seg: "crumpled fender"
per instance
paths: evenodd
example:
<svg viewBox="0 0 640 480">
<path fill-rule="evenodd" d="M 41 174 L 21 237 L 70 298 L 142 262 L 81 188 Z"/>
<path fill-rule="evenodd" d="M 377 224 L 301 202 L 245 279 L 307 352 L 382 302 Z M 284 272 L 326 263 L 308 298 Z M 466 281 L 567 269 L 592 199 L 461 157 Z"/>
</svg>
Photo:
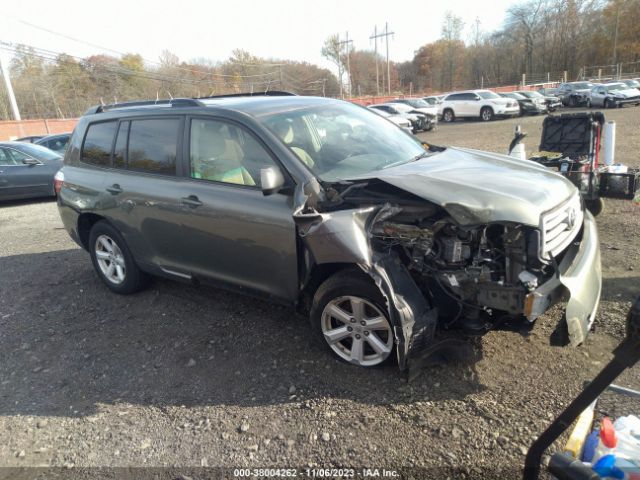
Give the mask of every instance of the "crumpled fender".
<svg viewBox="0 0 640 480">
<path fill-rule="evenodd" d="M 315 210 L 301 206 L 294 211 L 293 217 L 298 229 L 298 233 L 318 266 L 324 263 L 348 263 L 357 265 L 372 278 L 386 299 L 389 316 L 393 328 L 399 365 L 400 369 L 406 369 L 409 357 L 415 352 L 425 347 L 432 341 L 435 334 L 437 319 L 436 310 L 431 307 L 407 270 L 395 253 L 384 254 L 372 251 L 369 232 L 371 225 L 384 218 L 398 213 L 401 209 L 387 204 L 381 207 L 376 206 L 321 213 Z"/>
</svg>

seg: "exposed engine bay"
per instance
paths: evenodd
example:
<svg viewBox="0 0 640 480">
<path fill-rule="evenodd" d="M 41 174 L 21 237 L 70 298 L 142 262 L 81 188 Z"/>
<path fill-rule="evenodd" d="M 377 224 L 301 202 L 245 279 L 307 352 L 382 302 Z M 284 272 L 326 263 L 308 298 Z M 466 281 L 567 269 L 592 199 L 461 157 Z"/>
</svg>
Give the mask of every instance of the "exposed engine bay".
<svg viewBox="0 0 640 480">
<path fill-rule="evenodd" d="M 576 347 L 584 341 L 594 321 L 601 291 L 601 276 L 598 234 L 594 219 L 585 209 L 578 191 L 566 180 L 542 168 L 487 153 L 450 148 L 441 151 L 438 163 L 428 158 L 376 173 L 378 178 L 365 178 L 342 182 L 329 182 L 300 192 L 299 208 L 293 213 L 299 235 L 306 248 L 305 271 L 309 272 L 317 265 L 357 265 L 372 278 L 385 299 L 394 334 L 400 368 L 419 368 L 422 361 L 441 349 L 496 328 L 519 328 L 530 324 L 560 300 L 566 300 L 565 315 L 559 327 L 562 341 Z M 510 182 L 506 185 L 499 175 L 508 164 Z M 322 196 L 313 196 L 312 191 L 324 191 Z"/>
<path fill-rule="evenodd" d="M 438 214 L 436 209 L 422 209 L 413 207 L 373 225 L 370 232 L 374 249 L 383 252 L 396 251 L 423 292 L 429 296 L 432 304 L 437 307 L 440 326 L 445 328 L 460 327 L 470 331 L 481 331 L 491 328 L 507 317 L 525 314 L 526 295 L 551 277 L 554 272 L 552 265 L 542 262 L 539 257 L 539 237 L 536 232 L 521 225 L 495 224 L 469 227 L 456 225 L 452 218 L 442 212 Z M 536 318 L 527 315 L 530 322 Z"/>
</svg>

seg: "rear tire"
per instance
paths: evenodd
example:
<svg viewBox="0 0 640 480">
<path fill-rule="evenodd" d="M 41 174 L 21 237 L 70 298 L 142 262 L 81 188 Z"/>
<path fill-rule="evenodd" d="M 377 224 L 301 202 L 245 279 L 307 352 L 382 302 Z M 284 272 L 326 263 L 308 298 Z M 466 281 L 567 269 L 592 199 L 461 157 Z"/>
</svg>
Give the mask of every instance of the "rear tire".
<svg viewBox="0 0 640 480">
<path fill-rule="evenodd" d="M 394 337 L 384 299 L 380 291 L 371 278 L 359 269 L 351 268 L 341 271 L 328 278 L 315 292 L 310 314 L 311 327 L 316 342 L 324 348 L 329 348 L 335 356 L 348 363 L 365 367 L 373 367 L 387 362 L 392 356 L 394 348 Z"/>
<path fill-rule="evenodd" d="M 98 276 L 111 291 L 120 294 L 130 294 L 140 290 L 146 285 L 148 278 L 146 274 L 139 269 L 121 234 L 112 226 L 102 219 L 94 224 L 90 232 L 88 248 L 94 268 Z"/>
<path fill-rule="evenodd" d="M 493 110 L 489 107 L 484 107 L 481 109 L 480 116 L 481 120 L 487 122 L 492 120 L 494 116 L 494 114 Z"/>
<path fill-rule="evenodd" d="M 452 109 L 445 109 L 443 112 L 443 119 L 445 122 L 450 123 L 454 121 L 455 119 L 455 115 Z"/>
<path fill-rule="evenodd" d="M 612 108 L 614 106 L 611 101 L 608 98 L 604 100 L 604 108 Z"/>
</svg>

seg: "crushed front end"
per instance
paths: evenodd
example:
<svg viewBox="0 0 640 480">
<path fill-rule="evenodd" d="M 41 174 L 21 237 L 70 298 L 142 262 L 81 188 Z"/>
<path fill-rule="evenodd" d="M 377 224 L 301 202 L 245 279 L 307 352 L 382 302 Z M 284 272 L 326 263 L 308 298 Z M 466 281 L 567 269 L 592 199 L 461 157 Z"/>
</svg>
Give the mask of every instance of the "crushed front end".
<svg viewBox="0 0 640 480">
<path fill-rule="evenodd" d="M 508 321 L 532 322 L 560 300 L 567 300 L 566 317 L 570 342 L 574 345 L 581 343 L 589 331 L 599 302 L 601 278 L 598 236 L 593 218 L 583 207 L 577 191 L 569 199 L 542 215 L 538 226 L 506 221 L 474 221 L 473 214 L 467 215 L 468 222 L 460 222 L 460 212 L 454 215 L 444 207 L 409 194 L 383 182 L 374 181 L 338 195 L 339 201 L 330 201 L 311 210 L 302 208 L 294 215 L 301 237 L 316 263 L 333 262 L 350 262 L 359 265 L 378 285 L 386 300 L 390 319 L 393 325 L 400 368 L 411 367 L 454 340 L 482 334 Z"/>
</svg>

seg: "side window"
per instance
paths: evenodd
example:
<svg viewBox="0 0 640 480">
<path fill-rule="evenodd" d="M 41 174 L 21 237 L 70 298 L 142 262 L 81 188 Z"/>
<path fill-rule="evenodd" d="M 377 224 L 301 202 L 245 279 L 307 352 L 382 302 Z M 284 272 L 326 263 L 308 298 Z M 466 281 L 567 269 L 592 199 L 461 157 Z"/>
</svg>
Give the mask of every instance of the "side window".
<svg viewBox="0 0 640 480">
<path fill-rule="evenodd" d="M 32 157 L 24 153 L 17 150 L 11 149 L 7 149 L 5 152 L 8 157 L 13 159 L 14 165 L 23 165 L 23 161 Z"/>
<path fill-rule="evenodd" d="M 117 121 L 96 123 L 89 125 L 82 148 L 81 157 L 82 162 L 102 167 L 109 167 L 111 163 L 110 160 L 111 150 L 115 133 L 117 126 Z"/>
<path fill-rule="evenodd" d="M 175 175 L 177 154 L 178 138 L 180 127 L 180 119 L 174 118 L 164 118 L 160 119 L 131 120 L 128 145 L 128 169 L 164 175 Z"/>
<path fill-rule="evenodd" d="M 451 94 L 453 95 L 449 95 L 446 99 L 446 101 L 459 101 L 464 99 L 464 95 L 462 94 Z"/>
<path fill-rule="evenodd" d="M 125 121 L 120 123 L 118 130 L 114 151 L 113 164 L 113 168 L 126 168 L 126 153 L 128 140 L 129 128 L 130 121 Z"/>
<path fill-rule="evenodd" d="M 12 166 L 17 165 L 17 164 L 9 154 L 9 153 L 8 149 L 0 148 L 0 166 Z"/>
<path fill-rule="evenodd" d="M 190 131 L 190 176 L 194 178 L 248 186 L 260 186 L 260 170 L 265 167 L 277 165 L 271 156 L 253 136 L 241 127 L 228 123 L 216 120 L 202 119 L 192 119 Z"/>
</svg>

